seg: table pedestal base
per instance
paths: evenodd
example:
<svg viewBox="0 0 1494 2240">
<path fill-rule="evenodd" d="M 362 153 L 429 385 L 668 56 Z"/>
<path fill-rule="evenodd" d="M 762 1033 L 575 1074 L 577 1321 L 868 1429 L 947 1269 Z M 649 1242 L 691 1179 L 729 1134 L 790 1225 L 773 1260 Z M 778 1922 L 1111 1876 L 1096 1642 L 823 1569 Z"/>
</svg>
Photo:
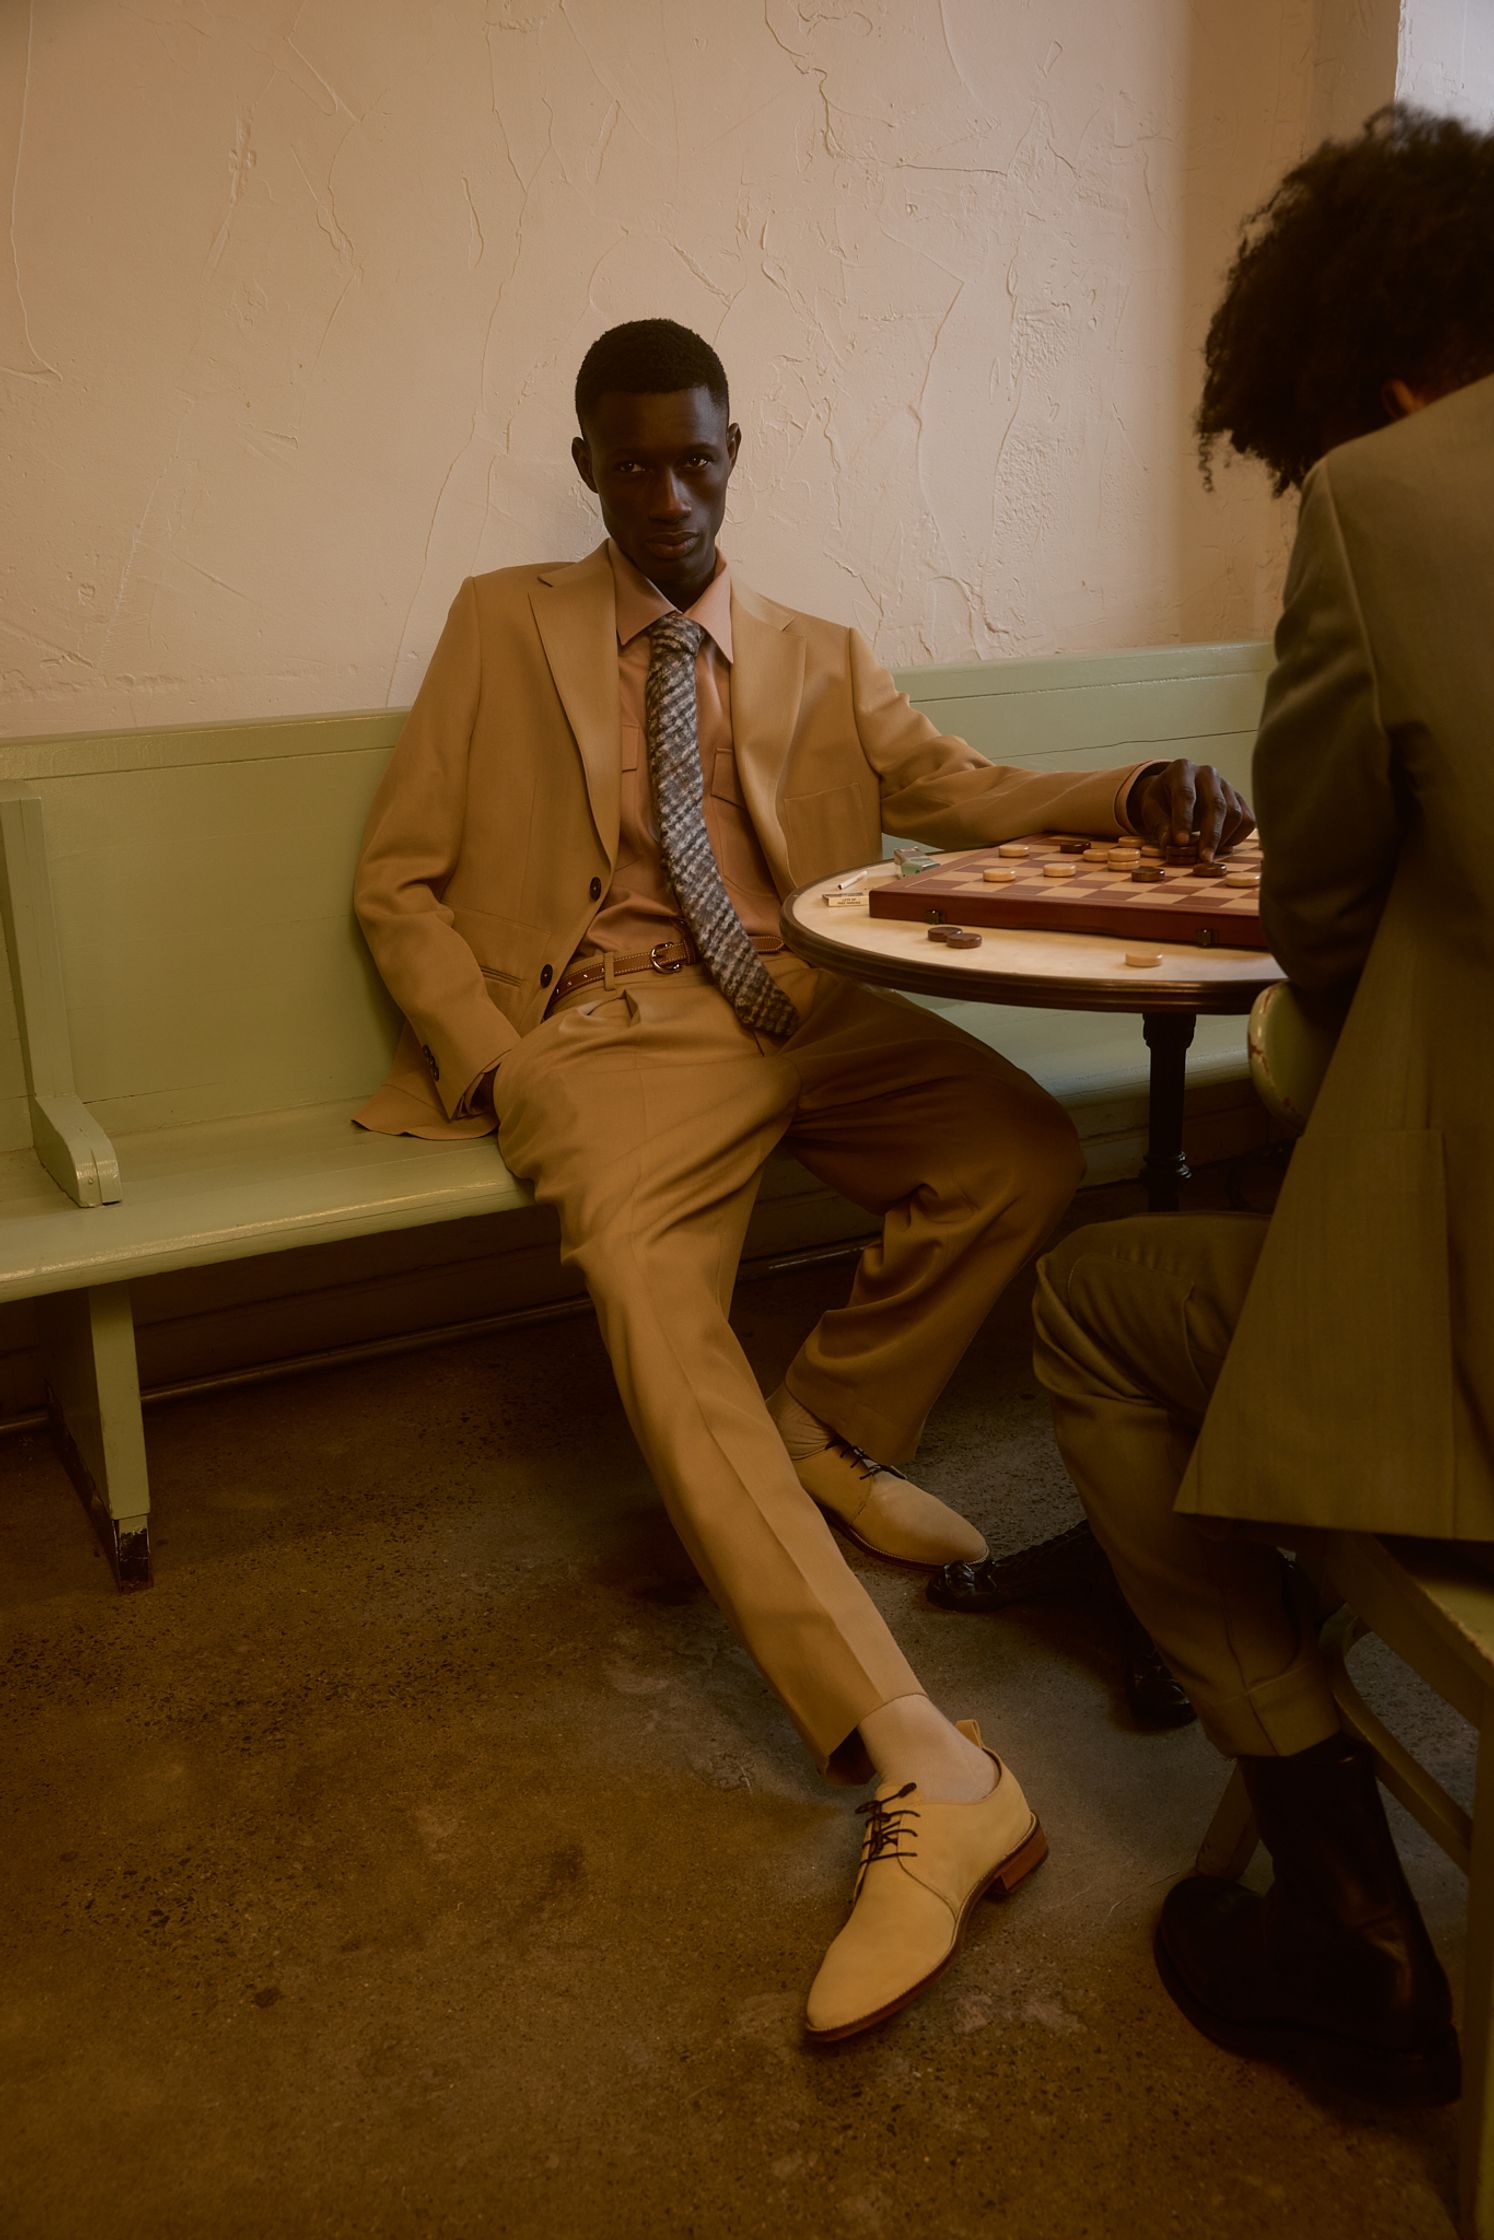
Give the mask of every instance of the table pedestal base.
<svg viewBox="0 0 1494 2240">
<path fill-rule="evenodd" d="M 1150 1075 L 1147 1152 L 1142 1170 L 1150 1211 L 1169 1212 L 1177 1211 L 1180 1186 L 1192 1178 L 1182 1146 L 1187 1051 L 1194 1037 L 1197 1014 L 1171 1011 L 1143 1013 L 1143 1034 L 1150 1053 Z"/>
</svg>

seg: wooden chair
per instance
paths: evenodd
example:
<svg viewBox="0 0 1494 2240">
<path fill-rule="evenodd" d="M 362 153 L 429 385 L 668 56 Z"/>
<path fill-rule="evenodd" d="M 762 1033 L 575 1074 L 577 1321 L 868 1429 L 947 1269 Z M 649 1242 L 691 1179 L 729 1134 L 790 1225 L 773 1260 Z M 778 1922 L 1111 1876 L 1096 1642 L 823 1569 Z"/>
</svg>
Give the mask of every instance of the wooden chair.
<svg viewBox="0 0 1494 2240">
<path fill-rule="evenodd" d="M 1300 1559 L 1330 1616 L 1322 1629 L 1331 1683 L 1345 1726 L 1373 1749 L 1382 1782 L 1469 1877 L 1462 2034 L 1464 2076 L 1460 2160 L 1461 2228 L 1466 2240 L 1494 2240 L 1494 2085 L 1489 2060 L 1494 2001 L 1494 1746 L 1484 1749 L 1485 1736 L 1494 1736 L 1494 1575 L 1473 1564 L 1454 1544 L 1353 1533 L 1323 1534 Z M 1474 1809 L 1471 1816 L 1409 1752 L 1365 1702 L 1348 1669 L 1348 1651 L 1366 1634 L 1375 1634 L 1472 1725 L 1478 1748 Z M 1235 1880 L 1248 1865 L 1259 1839 L 1238 1767 L 1197 1855 L 1198 1871 Z"/>
</svg>

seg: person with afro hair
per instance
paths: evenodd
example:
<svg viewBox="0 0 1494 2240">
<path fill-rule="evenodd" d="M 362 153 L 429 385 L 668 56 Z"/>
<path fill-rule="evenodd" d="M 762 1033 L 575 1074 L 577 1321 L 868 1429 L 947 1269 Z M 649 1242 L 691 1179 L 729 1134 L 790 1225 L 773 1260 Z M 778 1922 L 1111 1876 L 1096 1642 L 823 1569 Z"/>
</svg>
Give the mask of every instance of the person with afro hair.
<svg viewBox="0 0 1494 2240">
<path fill-rule="evenodd" d="M 1326 1529 L 1442 1537 L 1484 1558 L 1494 1537 L 1494 466 L 1494 134 L 1399 106 L 1307 157 L 1249 221 L 1208 335 L 1198 434 L 1206 473 L 1225 442 L 1302 498 L 1252 775 L 1264 853 L 1261 911 L 1272 946 L 1330 1055 L 1273 1215 L 1139 1218 L 1076 1231 L 1041 1263 L 1036 1308 L 1038 1373 L 1052 1395 L 1060 1450 L 1123 1589 L 1222 1751 L 1238 1760 L 1275 1876 L 1267 1894 L 1195 1873 L 1164 1900 L 1155 1943 L 1161 1980 L 1184 2014 L 1214 2041 L 1388 2099 L 1446 2101 L 1460 2089 L 1449 1989 L 1393 1846 L 1368 1749 L 1343 1735 L 1309 1607 L 1281 1553 Z"/>
</svg>

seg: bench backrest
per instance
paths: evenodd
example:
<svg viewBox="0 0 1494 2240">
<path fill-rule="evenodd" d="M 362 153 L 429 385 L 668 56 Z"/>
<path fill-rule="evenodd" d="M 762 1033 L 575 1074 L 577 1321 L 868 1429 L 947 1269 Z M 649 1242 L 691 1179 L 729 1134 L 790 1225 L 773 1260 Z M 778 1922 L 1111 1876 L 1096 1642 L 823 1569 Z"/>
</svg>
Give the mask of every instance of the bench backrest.
<svg viewBox="0 0 1494 2240">
<path fill-rule="evenodd" d="M 0 777 L 24 782 L 41 797 L 78 1091 L 109 1135 L 351 1099 L 373 1088 L 388 1061 L 395 1023 L 349 907 L 356 849 L 371 795 L 403 720 L 392 712 L 0 743 Z M 1217 763 L 1243 783 L 1270 656 L 1265 645 L 1250 643 L 905 671 L 899 680 L 936 723 L 998 760 L 1032 767 L 1096 767 L 1182 752 Z M 0 1150 L 32 1141 L 9 977 L 0 972 Z"/>
</svg>

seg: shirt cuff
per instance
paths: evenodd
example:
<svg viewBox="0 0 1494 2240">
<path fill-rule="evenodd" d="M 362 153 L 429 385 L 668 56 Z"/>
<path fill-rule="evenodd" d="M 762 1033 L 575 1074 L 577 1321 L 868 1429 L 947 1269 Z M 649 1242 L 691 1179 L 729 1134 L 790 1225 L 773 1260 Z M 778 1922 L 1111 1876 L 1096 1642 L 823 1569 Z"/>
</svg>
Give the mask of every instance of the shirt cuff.
<svg viewBox="0 0 1494 2240">
<path fill-rule="evenodd" d="M 485 1068 L 465 1089 L 453 1116 L 458 1119 L 492 1115 L 493 1109 L 491 1089 L 497 1067 L 496 1063 Z"/>
</svg>

